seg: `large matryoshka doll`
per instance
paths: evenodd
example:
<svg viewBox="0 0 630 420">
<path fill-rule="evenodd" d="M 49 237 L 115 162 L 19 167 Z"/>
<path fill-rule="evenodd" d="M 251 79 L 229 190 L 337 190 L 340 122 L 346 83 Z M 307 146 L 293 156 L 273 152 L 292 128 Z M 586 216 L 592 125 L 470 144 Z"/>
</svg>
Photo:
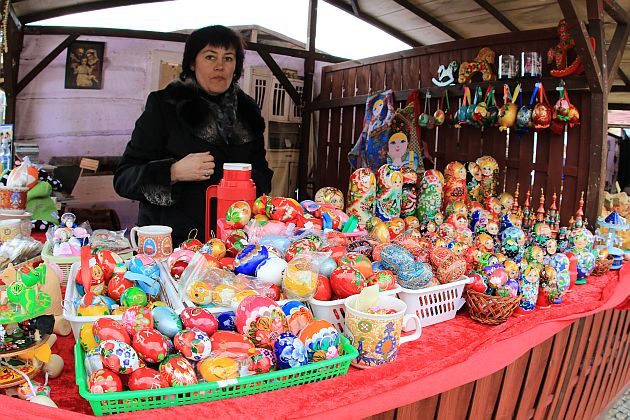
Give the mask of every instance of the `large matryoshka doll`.
<svg viewBox="0 0 630 420">
<path fill-rule="evenodd" d="M 562 302 L 562 298 L 568 291 L 570 284 L 570 279 L 569 268 L 570 260 L 565 254 L 557 252 L 557 242 L 554 238 L 547 240 L 546 247 L 547 254 L 544 260 L 546 266 L 553 267 L 556 271 L 556 277 L 557 295 L 553 302 L 558 305 Z"/>
<path fill-rule="evenodd" d="M 442 173 L 434 169 L 424 171 L 424 176 L 420 179 L 420 186 L 418 196 L 417 215 L 421 223 L 426 223 L 433 220 L 438 212 L 441 212 L 442 205 L 443 189 L 444 179 Z"/>
<path fill-rule="evenodd" d="M 482 198 L 482 203 L 486 203 L 489 198 L 494 196 L 498 185 L 498 180 L 499 170 L 497 161 L 492 156 L 483 156 L 475 160 L 481 171 L 481 185 L 483 200 Z"/>
<path fill-rule="evenodd" d="M 469 162 L 467 166 L 468 172 L 468 176 L 467 189 L 469 200 L 473 202 L 481 203 L 483 202 L 482 181 L 482 175 L 480 166 L 475 162 Z"/>
<path fill-rule="evenodd" d="M 445 184 L 444 185 L 444 200 L 443 204 L 446 208 L 452 201 L 461 201 L 467 204 L 469 202 L 466 183 L 466 168 L 461 162 L 454 161 L 447 164 L 444 171 Z"/>
<path fill-rule="evenodd" d="M 400 217 L 401 210 L 402 194 L 403 178 L 402 174 L 395 166 L 385 164 L 378 169 L 377 176 L 376 214 L 382 221 L 387 221 L 395 217 Z"/>
<path fill-rule="evenodd" d="M 593 246 L 594 238 L 592 233 L 586 228 L 578 228 L 573 231 L 570 236 L 571 252 L 577 257 L 577 278 L 575 282 L 578 285 L 586 283 L 586 278 L 590 274 L 594 267 L 597 256 L 597 252 L 593 250 Z"/>
<path fill-rule="evenodd" d="M 418 176 L 416 171 L 408 167 L 403 166 L 401 170 L 403 181 L 401 207 L 401 217 L 403 218 L 416 215 L 417 201 L 417 182 Z"/>
<path fill-rule="evenodd" d="M 521 301 L 516 313 L 524 314 L 535 309 L 539 291 L 540 265 L 526 265 L 522 271 L 522 275 L 519 283 L 519 287 L 521 294 Z"/>
<path fill-rule="evenodd" d="M 373 172 L 367 168 L 359 168 L 350 176 L 347 200 L 347 205 L 346 212 L 349 216 L 353 215 L 357 217 L 361 226 L 365 226 L 368 220 L 373 216 L 374 212 L 376 197 L 376 178 Z"/>
</svg>

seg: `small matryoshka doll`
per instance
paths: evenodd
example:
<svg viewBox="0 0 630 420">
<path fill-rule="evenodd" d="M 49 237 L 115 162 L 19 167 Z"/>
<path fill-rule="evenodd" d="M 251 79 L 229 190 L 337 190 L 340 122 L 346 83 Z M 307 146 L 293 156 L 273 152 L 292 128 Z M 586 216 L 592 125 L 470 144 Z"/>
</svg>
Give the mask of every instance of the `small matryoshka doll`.
<svg viewBox="0 0 630 420">
<path fill-rule="evenodd" d="M 578 262 L 577 267 L 577 278 L 575 282 L 578 285 L 586 283 L 586 277 L 590 274 L 594 267 L 597 256 L 597 252 L 593 250 L 593 246 L 594 238 L 592 233 L 586 228 L 578 228 L 573 231 L 570 237 L 571 251 L 576 257 Z"/>
<path fill-rule="evenodd" d="M 520 282 L 521 301 L 517 309 L 517 313 L 523 314 L 535 309 L 537 298 L 538 298 L 539 286 L 540 269 L 538 265 L 526 265 L 523 270 Z"/>
<path fill-rule="evenodd" d="M 547 255 L 545 258 L 545 264 L 555 269 L 557 276 L 557 286 L 558 292 L 554 303 L 558 304 L 562 302 L 562 298 L 568 291 L 570 284 L 570 277 L 569 268 L 570 260 L 565 254 L 556 252 L 556 240 L 552 239 L 547 241 Z"/>
<path fill-rule="evenodd" d="M 544 266 L 540 273 L 539 290 L 537 305 L 540 308 L 548 308 L 556 299 L 558 294 L 557 281 L 557 274 L 555 269 L 550 266 Z"/>
<path fill-rule="evenodd" d="M 486 204 L 485 209 L 492 214 L 493 217 L 498 219 L 501 216 L 502 212 L 502 205 L 499 199 L 495 197 L 491 197 L 486 200 Z"/>
<path fill-rule="evenodd" d="M 400 217 L 401 210 L 402 194 L 403 178 L 402 173 L 393 166 L 385 164 L 378 168 L 377 177 L 376 215 L 382 220 L 386 221 L 396 217 Z"/>
<path fill-rule="evenodd" d="M 451 201 L 445 208 L 445 214 L 447 217 L 453 214 L 459 214 L 464 215 L 467 219 L 468 215 L 468 209 L 466 205 L 463 201 Z"/>
<path fill-rule="evenodd" d="M 420 186 L 418 196 L 417 214 L 421 223 L 426 223 L 431 220 L 434 220 L 437 213 L 441 211 L 442 205 L 442 199 L 444 179 L 442 173 L 434 169 L 424 171 L 424 174 L 420 181 Z"/>
<path fill-rule="evenodd" d="M 469 162 L 467 167 L 470 176 L 467 184 L 467 188 L 468 194 L 470 201 L 477 202 L 482 202 L 483 198 L 482 189 L 482 175 L 480 166 L 475 162 Z"/>
<path fill-rule="evenodd" d="M 415 216 L 417 203 L 417 172 L 408 167 L 404 166 L 401 169 L 403 180 L 401 208 L 401 217 Z"/>
<path fill-rule="evenodd" d="M 488 221 L 486 225 L 486 233 L 493 237 L 496 240 L 499 233 L 500 227 L 498 220 L 493 217 L 488 219 Z"/>
<path fill-rule="evenodd" d="M 324 187 L 319 189 L 315 195 L 314 201 L 319 204 L 330 204 L 335 208 L 343 211 L 344 207 L 344 200 L 343 193 L 339 189 L 332 187 Z"/>
<path fill-rule="evenodd" d="M 531 232 L 531 243 L 540 247 L 546 251 L 546 243 L 552 236 L 551 228 L 547 224 L 542 222 L 538 222 L 532 227 Z"/>
<path fill-rule="evenodd" d="M 523 260 L 529 265 L 538 265 L 542 266 L 544 262 L 544 252 L 542 248 L 535 245 L 531 245 L 526 248 L 523 256 Z"/>
<path fill-rule="evenodd" d="M 502 215 L 509 214 L 511 211 L 514 204 L 514 198 L 511 194 L 507 192 L 503 192 L 499 197 L 499 200 L 501 204 L 501 211 Z"/>
<path fill-rule="evenodd" d="M 521 273 L 519 264 L 512 260 L 508 259 L 503 262 L 504 266 L 508 275 L 508 278 L 512 280 L 518 281 L 521 277 Z"/>
<path fill-rule="evenodd" d="M 558 229 L 557 236 L 557 246 L 558 252 L 563 253 L 564 253 L 569 250 L 570 246 L 569 236 L 569 232 L 567 227 L 561 227 Z"/>
<path fill-rule="evenodd" d="M 495 247 L 494 241 L 492 237 L 486 233 L 481 233 L 483 234 L 478 235 L 474 242 L 475 246 L 483 252 L 487 252 L 491 253 L 494 252 L 494 245 Z"/>
<path fill-rule="evenodd" d="M 486 202 L 489 198 L 494 196 L 498 183 L 498 163 L 492 156 L 482 156 L 475 161 L 479 166 L 481 170 L 482 181 L 481 183 L 483 200 L 480 202 Z"/>
<path fill-rule="evenodd" d="M 365 226 L 368 220 L 373 217 L 376 197 L 376 178 L 373 172 L 367 168 L 359 168 L 350 176 L 347 200 L 347 208 L 346 212 L 349 216 L 353 215 L 357 217 L 361 226 Z"/>
<path fill-rule="evenodd" d="M 453 161 L 446 165 L 444 172 L 444 199 L 443 206 L 448 206 L 451 202 L 456 201 L 468 202 L 468 198 L 466 182 L 466 168 L 461 162 Z"/>
</svg>

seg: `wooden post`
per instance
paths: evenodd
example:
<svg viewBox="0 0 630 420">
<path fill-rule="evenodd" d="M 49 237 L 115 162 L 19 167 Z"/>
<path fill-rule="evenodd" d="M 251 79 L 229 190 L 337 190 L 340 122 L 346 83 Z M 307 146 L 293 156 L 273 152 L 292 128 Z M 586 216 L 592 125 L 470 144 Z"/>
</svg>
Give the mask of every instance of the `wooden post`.
<svg viewBox="0 0 630 420">
<path fill-rule="evenodd" d="M 20 57 L 23 41 L 23 35 L 22 26 L 14 12 L 12 6 L 9 6 L 9 12 L 6 18 L 6 40 L 8 47 L 8 51 L 3 53 L 4 87 L 6 99 L 5 123 L 10 124 L 15 124 L 17 89 L 17 81 Z"/>
<path fill-rule="evenodd" d="M 313 82 L 315 62 L 315 47 L 317 16 L 318 0 L 309 0 L 308 28 L 307 37 L 308 55 L 305 60 L 304 65 L 304 87 L 302 97 L 302 121 L 300 133 L 300 144 L 299 161 L 298 184 L 300 193 L 299 198 L 301 200 L 306 198 L 308 185 L 312 183 L 309 179 L 309 154 L 312 110 L 310 108 L 313 92 Z"/>
</svg>

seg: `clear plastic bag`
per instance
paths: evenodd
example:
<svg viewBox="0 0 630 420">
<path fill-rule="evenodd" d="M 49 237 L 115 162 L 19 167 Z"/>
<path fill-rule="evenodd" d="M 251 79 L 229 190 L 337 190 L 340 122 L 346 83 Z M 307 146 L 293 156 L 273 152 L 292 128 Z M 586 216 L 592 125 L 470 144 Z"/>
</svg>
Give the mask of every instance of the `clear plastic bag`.
<svg viewBox="0 0 630 420">
<path fill-rule="evenodd" d="M 296 255 L 288 264 L 283 276 L 282 283 L 283 290 L 287 298 L 305 301 L 311 298 L 314 294 L 317 288 L 319 280 L 319 272 L 322 265 L 330 256 L 331 252 L 317 252 L 303 251 Z"/>
<path fill-rule="evenodd" d="M 129 241 L 125 236 L 127 230 L 116 231 L 112 231 L 104 229 L 98 229 L 93 231 L 91 237 L 90 235 L 89 243 L 92 248 L 100 248 L 119 252 L 122 251 L 131 250 L 131 245 Z"/>
</svg>

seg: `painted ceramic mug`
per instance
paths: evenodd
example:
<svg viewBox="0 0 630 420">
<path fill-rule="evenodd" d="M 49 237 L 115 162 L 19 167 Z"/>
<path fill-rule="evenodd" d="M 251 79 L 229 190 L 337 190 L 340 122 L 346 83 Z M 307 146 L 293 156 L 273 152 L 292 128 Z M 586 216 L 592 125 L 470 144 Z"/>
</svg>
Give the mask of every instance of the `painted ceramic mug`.
<svg viewBox="0 0 630 420">
<path fill-rule="evenodd" d="M 144 254 L 152 257 L 155 259 L 163 259 L 167 257 L 171 254 L 173 249 L 171 236 L 172 228 L 167 226 L 157 225 L 148 225 L 150 226 L 134 227 L 130 230 L 130 238 L 133 249 L 137 249 L 138 253 Z"/>
<path fill-rule="evenodd" d="M 380 295 L 376 307 L 395 309 L 396 313 L 390 314 L 371 314 L 354 309 L 359 295 L 354 295 L 347 298 L 344 303 L 346 313 L 344 334 L 348 336 L 354 347 L 358 349 L 359 356 L 350 363 L 354 366 L 360 368 L 373 367 L 396 360 L 400 344 L 418 339 L 421 335 L 422 329 L 419 317 L 414 314 L 405 314 L 408 306 L 400 299 L 390 296 Z M 401 337 L 402 326 L 407 324 L 412 318 L 416 324 L 415 333 L 407 336 Z"/>
</svg>

